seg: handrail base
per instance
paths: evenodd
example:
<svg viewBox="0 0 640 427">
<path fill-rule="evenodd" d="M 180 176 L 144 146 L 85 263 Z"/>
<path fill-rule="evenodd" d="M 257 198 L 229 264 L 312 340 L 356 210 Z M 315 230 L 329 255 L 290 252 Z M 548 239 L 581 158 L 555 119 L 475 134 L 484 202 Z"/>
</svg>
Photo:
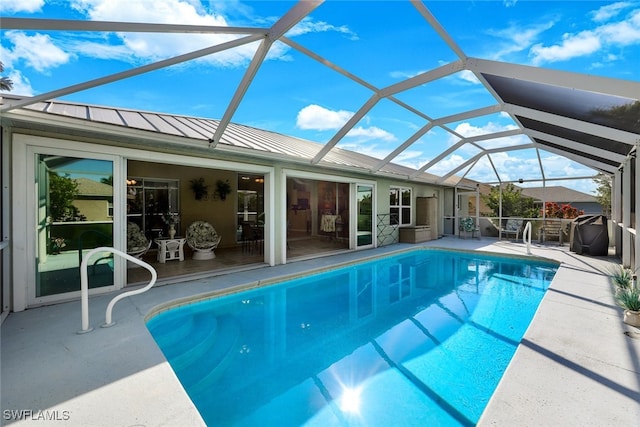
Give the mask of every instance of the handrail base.
<svg viewBox="0 0 640 427">
<path fill-rule="evenodd" d="M 145 268 L 151 273 L 151 281 L 143 288 L 122 293 L 113 298 L 108 304 L 105 315 L 105 325 L 102 327 L 110 327 L 116 323 L 112 320 L 112 311 L 115 304 L 123 298 L 139 294 L 149 290 L 155 283 L 157 279 L 157 272 L 151 265 L 131 255 L 110 247 L 98 247 L 89 251 L 82 260 L 80 265 L 81 293 L 82 330 L 77 333 L 84 334 L 93 330 L 89 323 L 88 285 L 87 264 L 91 256 L 98 252 L 111 252 Z"/>
</svg>

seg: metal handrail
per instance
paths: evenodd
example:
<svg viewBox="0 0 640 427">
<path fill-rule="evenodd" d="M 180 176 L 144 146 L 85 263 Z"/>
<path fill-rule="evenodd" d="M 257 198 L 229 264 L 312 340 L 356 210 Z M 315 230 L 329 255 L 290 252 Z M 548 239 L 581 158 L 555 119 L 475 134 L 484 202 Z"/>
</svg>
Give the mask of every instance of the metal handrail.
<svg viewBox="0 0 640 427">
<path fill-rule="evenodd" d="M 527 255 L 531 255 L 531 240 L 532 226 L 531 221 L 528 221 L 526 225 L 525 226 L 523 233 L 523 243 L 526 244 L 527 251 Z"/>
<path fill-rule="evenodd" d="M 87 333 L 93 330 L 89 325 L 88 290 L 88 278 L 87 269 L 88 261 L 94 253 L 103 252 L 111 252 L 145 268 L 150 271 L 152 278 L 148 285 L 142 288 L 122 293 L 111 300 L 107 307 L 105 317 L 105 323 L 101 327 L 110 327 L 116 323 L 112 321 L 112 311 L 115 304 L 120 300 L 126 297 L 143 293 L 151 288 L 155 283 L 157 279 L 157 273 L 155 269 L 146 262 L 114 248 L 108 247 L 97 247 L 88 252 L 83 258 L 80 266 L 81 284 L 81 300 L 82 322 L 82 329 L 76 333 L 80 334 Z"/>
</svg>

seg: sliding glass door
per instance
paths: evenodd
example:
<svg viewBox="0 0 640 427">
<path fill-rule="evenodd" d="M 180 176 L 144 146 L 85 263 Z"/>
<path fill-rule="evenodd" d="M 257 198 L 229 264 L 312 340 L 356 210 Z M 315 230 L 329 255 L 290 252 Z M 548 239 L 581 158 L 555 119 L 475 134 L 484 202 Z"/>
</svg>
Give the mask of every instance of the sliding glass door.
<svg viewBox="0 0 640 427">
<path fill-rule="evenodd" d="M 357 184 L 357 247 L 369 246 L 373 244 L 373 228 L 374 224 L 373 217 L 373 187 L 370 185 Z"/>
<path fill-rule="evenodd" d="M 36 154 L 35 165 L 36 187 L 35 262 L 35 300 L 80 291 L 80 263 L 89 250 L 102 246 L 113 247 L 114 201 L 113 181 L 114 171 L 114 162 L 109 160 L 67 156 L 56 154 Z M 88 265 L 89 288 L 109 287 L 114 285 L 114 268 L 113 255 L 107 252 L 93 255 Z"/>
</svg>

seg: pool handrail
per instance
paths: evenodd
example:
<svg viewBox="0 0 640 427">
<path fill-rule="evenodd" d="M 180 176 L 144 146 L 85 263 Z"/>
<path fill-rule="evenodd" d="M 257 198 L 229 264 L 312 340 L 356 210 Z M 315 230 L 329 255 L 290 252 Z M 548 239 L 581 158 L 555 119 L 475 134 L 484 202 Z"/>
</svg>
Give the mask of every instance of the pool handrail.
<svg viewBox="0 0 640 427">
<path fill-rule="evenodd" d="M 525 226 L 523 233 L 523 243 L 526 244 L 527 251 L 527 255 L 531 255 L 531 240 L 532 226 L 531 221 L 528 221 L 526 225 Z"/>
<path fill-rule="evenodd" d="M 123 293 L 113 298 L 108 304 L 105 315 L 105 323 L 101 327 L 109 327 L 115 324 L 112 320 L 112 311 L 115 304 L 120 300 L 126 297 L 143 293 L 150 289 L 155 283 L 157 279 L 157 272 L 151 265 L 142 260 L 112 247 L 98 247 L 89 251 L 83 258 L 80 266 L 81 286 L 81 300 L 82 322 L 82 329 L 76 333 L 81 334 L 90 332 L 94 329 L 89 326 L 88 288 L 88 277 L 87 270 L 88 262 L 91 256 L 99 252 L 111 252 L 145 268 L 150 271 L 152 277 L 151 280 L 145 287 Z"/>
</svg>

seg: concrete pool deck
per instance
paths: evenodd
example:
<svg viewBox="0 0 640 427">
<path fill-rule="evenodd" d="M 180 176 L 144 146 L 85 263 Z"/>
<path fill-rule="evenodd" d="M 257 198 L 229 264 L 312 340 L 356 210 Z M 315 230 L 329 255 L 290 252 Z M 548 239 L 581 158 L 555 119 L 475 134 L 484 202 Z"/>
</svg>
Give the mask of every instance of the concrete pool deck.
<svg viewBox="0 0 640 427">
<path fill-rule="evenodd" d="M 106 306 L 115 294 L 90 297 L 90 324 L 96 329 L 86 334 L 75 334 L 82 326 L 79 300 L 10 314 L 1 326 L 1 381 L 2 425 L 129 426 L 193 426 L 205 425 L 143 323 L 145 316 L 159 305 L 180 298 L 383 254 L 419 245 L 397 244 L 372 250 L 348 253 L 295 262 L 282 266 L 260 268 L 177 284 L 156 287 L 143 294 L 125 298 L 116 305 L 112 316 L 116 326 L 102 329 Z M 567 247 L 532 245 L 532 254 L 562 263 L 533 321 L 479 423 L 486 426 L 539 426 L 543 425 L 584 426 L 640 426 L 640 330 L 622 323 L 622 310 L 615 306 L 607 272 L 618 260 L 612 257 L 588 257 L 569 252 Z M 479 250 L 525 256 L 526 250 L 523 244 L 486 238 L 470 240 L 443 238 L 423 246 Z"/>
</svg>

